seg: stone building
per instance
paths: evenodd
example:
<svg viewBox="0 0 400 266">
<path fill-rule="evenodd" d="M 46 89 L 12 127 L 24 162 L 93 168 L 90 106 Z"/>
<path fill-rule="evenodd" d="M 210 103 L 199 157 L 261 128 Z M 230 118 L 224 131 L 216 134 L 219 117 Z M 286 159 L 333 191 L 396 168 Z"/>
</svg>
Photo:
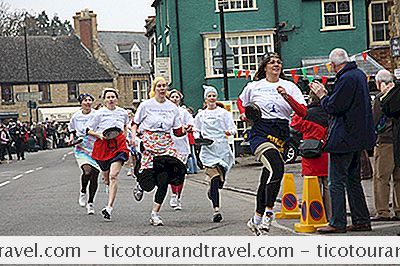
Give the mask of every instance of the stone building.
<svg viewBox="0 0 400 266">
<path fill-rule="evenodd" d="M 151 80 L 150 75 L 150 61 L 148 40 L 144 32 L 116 31 L 98 31 L 97 26 L 97 15 L 92 11 L 84 10 L 79 12 L 73 17 L 74 21 L 75 34 L 80 37 L 81 42 L 91 51 L 98 62 L 104 66 L 107 71 L 113 78 L 113 87 L 119 91 L 120 95 L 120 105 L 126 108 L 135 109 L 140 101 L 147 99 Z"/>
<path fill-rule="evenodd" d="M 12 117 L 23 121 L 39 121 L 48 117 L 67 121 L 79 106 L 78 97 L 80 93 L 87 92 L 91 93 L 97 97 L 103 88 L 113 86 L 113 79 L 100 64 L 96 62 L 91 53 L 81 43 L 75 35 L 54 37 L 48 36 L 27 36 L 27 55 L 25 51 L 24 36 L 12 37 L 0 37 L 0 56 L 1 60 L 0 69 L 1 108 L 0 113 L 0 121 Z M 33 102 L 28 109 L 27 92 L 41 92 L 42 96 L 40 99 L 32 98 Z"/>
</svg>

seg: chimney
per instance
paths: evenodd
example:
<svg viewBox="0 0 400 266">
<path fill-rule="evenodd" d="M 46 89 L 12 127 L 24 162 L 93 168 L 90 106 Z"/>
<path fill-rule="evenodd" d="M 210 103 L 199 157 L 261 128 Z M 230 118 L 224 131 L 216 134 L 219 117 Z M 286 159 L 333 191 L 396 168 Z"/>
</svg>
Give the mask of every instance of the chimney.
<svg viewBox="0 0 400 266">
<path fill-rule="evenodd" d="M 97 15 L 92 12 L 94 11 L 89 11 L 89 9 L 86 9 L 75 13 L 77 14 L 73 17 L 74 21 L 74 26 L 76 35 L 80 36 L 81 41 L 87 48 L 93 52 L 93 43 L 96 38 L 97 40 Z"/>
</svg>

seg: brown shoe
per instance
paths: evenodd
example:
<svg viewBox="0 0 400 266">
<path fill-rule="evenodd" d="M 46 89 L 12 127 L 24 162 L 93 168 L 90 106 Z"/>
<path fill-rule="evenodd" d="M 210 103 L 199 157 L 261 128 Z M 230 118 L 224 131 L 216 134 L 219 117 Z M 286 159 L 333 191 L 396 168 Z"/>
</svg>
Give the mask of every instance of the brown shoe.
<svg viewBox="0 0 400 266">
<path fill-rule="evenodd" d="M 322 227 L 321 227 L 317 229 L 317 232 L 321 234 L 325 234 L 340 233 L 346 233 L 346 228 L 337 228 L 330 225 Z"/>
<path fill-rule="evenodd" d="M 356 225 L 355 224 L 347 226 L 347 231 L 372 231 L 372 229 L 371 224 L 358 224 Z"/>
<path fill-rule="evenodd" d="M 370 217 L 370 221 L 372 222 L 383 221 L 389 221 L 392 219 L 389 217 L 378 215 L 374 215 L 376 216 Z"/>
</svg>

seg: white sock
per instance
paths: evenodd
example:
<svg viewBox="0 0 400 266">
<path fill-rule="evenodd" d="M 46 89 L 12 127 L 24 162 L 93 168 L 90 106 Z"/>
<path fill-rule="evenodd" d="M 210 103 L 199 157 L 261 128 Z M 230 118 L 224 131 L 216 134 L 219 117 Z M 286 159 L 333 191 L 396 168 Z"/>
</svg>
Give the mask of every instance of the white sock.
<svg viewBox="0 0 400 266">
<path fill-rule="evenodd" d="M 151 214 L 154 215 L 159 215 L 159 212 L 157 212 L 152 210 Z"/>
<path fill-rule="evenodd" d="M 258 216 L 259 215 L 254 215 L 253 218 L 253 223 L 258 225 L 259 224 L 262 222 L 262 217 Z"/>
</svg>

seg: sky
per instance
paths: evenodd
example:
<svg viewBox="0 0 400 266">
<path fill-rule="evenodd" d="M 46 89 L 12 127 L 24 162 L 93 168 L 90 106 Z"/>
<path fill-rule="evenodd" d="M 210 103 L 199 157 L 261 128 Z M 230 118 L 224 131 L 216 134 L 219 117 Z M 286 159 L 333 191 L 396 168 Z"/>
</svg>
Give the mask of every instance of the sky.
<svg viewBox="0 0 400 266">
<path fill-rule="evenodd" d="M 40 13 L 45 10 L 50 19 L 55 13 L 59 16 L 61 21 L 69 20 L 73 26 L 73 20 L 72 18 L 75 14 L 77 12 L 87 8 L 97 14 L 98 30 L 113 30 L 136 31 L 144 31 L 145 19 L 150 15 L 154 15 L 155 12 L 151 5 L 155 0 L 0 0 L 6 3 L 10 6 L 10 10 L 25 10 L 31 13 Z"/>
</svg>

